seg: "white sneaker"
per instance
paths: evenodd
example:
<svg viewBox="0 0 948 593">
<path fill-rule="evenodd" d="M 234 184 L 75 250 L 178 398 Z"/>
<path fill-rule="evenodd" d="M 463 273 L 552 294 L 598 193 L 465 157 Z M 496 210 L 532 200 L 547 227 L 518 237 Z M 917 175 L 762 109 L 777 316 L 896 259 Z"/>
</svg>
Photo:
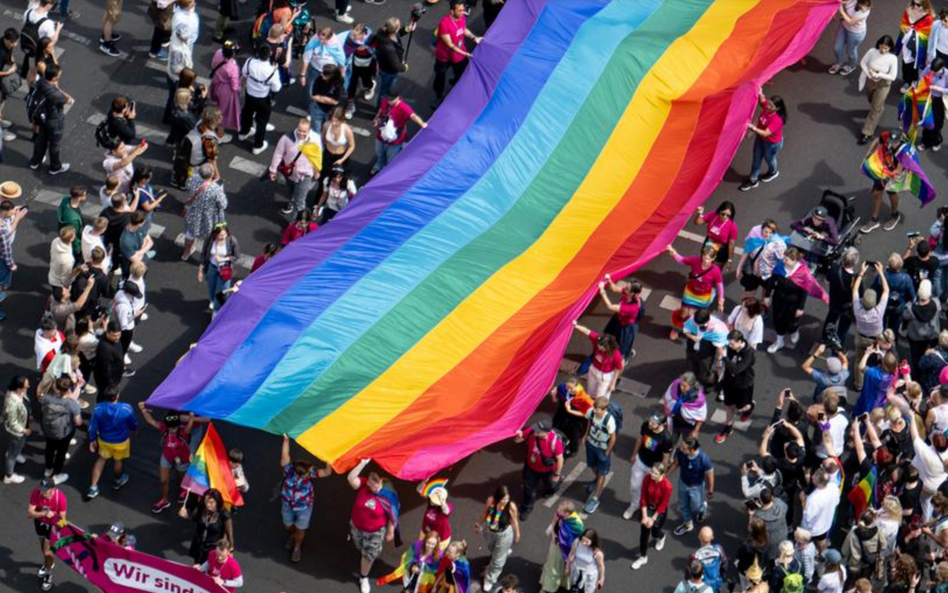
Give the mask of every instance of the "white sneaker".
<svg viewBox="0 0 948 593">
<path fill-rule="evenodd" d="M 129 345 L 129 350 L 134 353 L 138 353 L 142 352 L 143 348 L 141 345 L 136 343 L 137 342 L 132 341 Z"/>
<path fill-rule="evenodd" d="M 21 464 L 26 463 L 27 459 L 24 455 L 21 454 L 17 456 L 16 461 L 17 463 Z"/>
<path fill-rule="evenodd" d="M 360 593 L 370 593 L 371 589 L 368 577 L 360 577 Z"/>
<path fill-rule="evenodd" d="M 75 446 L 78 444 L 78 440 L 74 437 L 70 439 L 70 446 Z"/>
<path fill-rule="evenodd" d="M 795 347 L 797 344 L 799 340 L 800 334 L 799 336 L 799 331 L 796 331 L 790 336 L 789 343 L 791 347 Z"/>
<path fill-rule="evenodd" d="M 69 477 L 69 473 L 61 473 L 55 475 L 52 477 L 54 484 L 58 485 L 63 483 L 67 481 Z"/>
<path fill-rule="evenodd" d="M 656 539 L 656 543 L 655 547 L 656 551 L 660 551 L 664 548 L 666 540 L 666 536 L 664 536 L 657 540 Z"/>
<path fill-rule="evenodd" d="M 347 14 L 339 15 L 337 14 L 334 19 L 338 22 L 346 24 L 350 24 L 354 23 L 354 19 Z"/>
<path fill-rule="evenodd" d="M 25 477 L 21 475 L 15 473 L 10 476 L 4 477 L 3 483 L 8 485 L 11 484 L 20 484 L 25 481 Z"/>
<path fill-rule="evenodd" d="M 630 565 L 633 570 L 638 570 L 647 564 L 648 560 L 647 556 L 642 556 L 637 559 Z"/>
<path fill-rule="evenodd" d="M 483 583 L 482 590 L 484 593 L 488 593 L 492 590 L 494 585 L 489 581 L 485 579 Z"/>
<path fill-rule="evenodd" d="M 149 318 L 148 314 L 146 313 L 144 313 L 140 316 L 139 321 L 147 321 Z"/>
<path fill-rule="evenodd" d="M 782 336 L 778 336 L 775 342 L 768 347 L 767 351 L 769 354 L 773 354 L 784 347 L 784 340 Z"/>
<path fill-rule="evenodd" d="M 255 155 L 259 155 L 266 151 L 268 148 L 268 142 L 264 141 L 262 145 L 258 148 L 253 148 L 251 152 Z"/>
<path fill-rule="evenodd" d="M 630 520 L 633 518 L 634 514 L 637 509 L 634 505 L 629 505 L 622 514 L 622 518 L 626 520 Z"/>
<path fill-rule="evenodd" d="M 233 141 L 233 135 L 231 134 L 225 133 L 218 141 L 219 144 L 227 144 Z"/>
<path fill-rule="evenodd" d="M 378 86 L 377 81 L 373 79 L 372 85 L 370 89 L 366 90 L 363 97 L 366 101 L 371 101 L 374 97 Z"/>
<path fill-rule="evenodd" d="M 132 361 L 128 355 L 126 354 L 124 357 L 124 364 L 127 365 L 131 365 L 132 363 Z"/>
<path fill-rule="evenodd" d="M 13 142 L 17 137 L 15 133 L 7 131 L 3 131 L 3 140 L 5 143 L 8 142 Z"/>
<path fill-rule="evenodd" d="M 266 125 L 266 131 L 268 132 L 272 132 L 276 130 L 276 129 L 275 125 L 269 123 L 267 124 Z"/>
<path fill-rule="evenodd" d="M 244 141 L 252 137 L 255 133 L 255 127 L 251 127 L 249 131 L 245 134 L 238 134 L 238 138 L 240 141 Z"/>
</svg>

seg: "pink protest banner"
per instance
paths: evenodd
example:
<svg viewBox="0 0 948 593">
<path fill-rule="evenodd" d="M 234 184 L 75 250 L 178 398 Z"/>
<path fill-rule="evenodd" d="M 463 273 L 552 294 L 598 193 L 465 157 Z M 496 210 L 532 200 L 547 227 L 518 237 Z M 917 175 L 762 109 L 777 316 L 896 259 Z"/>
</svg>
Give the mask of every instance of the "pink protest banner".
<svg viewBox="0 0 948 593">
<path fill-rule="evenodd" d="M 62 526 L 54 526 L 51 537 L 52 549 L 58 558 L 105 593 L 131 593 L 145 591 L 155 593 L 228 593 L 225 589 L 216 584 L 213 579 L 190 566 L 180 564 L 119 546 L 104 536 L 94 536 L 69 523 Z"/>
</svg>

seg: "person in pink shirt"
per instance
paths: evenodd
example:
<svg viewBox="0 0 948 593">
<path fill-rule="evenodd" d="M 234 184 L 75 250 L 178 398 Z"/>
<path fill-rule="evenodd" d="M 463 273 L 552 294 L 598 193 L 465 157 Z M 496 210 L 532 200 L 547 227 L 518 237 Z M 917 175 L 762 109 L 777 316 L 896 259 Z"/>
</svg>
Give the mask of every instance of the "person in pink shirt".
<svg viewBox="0 0 948 593">
<path fill-rule="evenodd" d="M 515 436 L 515 443 L 526 442 L 527 456 L 523 470 L 523 488 L 520 520 L 525 521 L 532 510 L 538 496 L 545 496 L 559 491 L 564 460 L 564 440 L 553 428 L 551 423 L 544 419 L 531 426 L 518 431 Z"/>
<path fill-rule="evenodd" d="M 227 539 L 221 539 L 217 544 L 215 552 L 209 555 L 207 561 L 200 565 L 195 564 L 194 567 L 212 577 L 215 583 L 231 593 L 243 585 L 243 580 L 241 568 L 233 556 L 233 547 Z"/>
<path fill-rule="evenodd" d="M 281 243 L 284 247 L 290 243 L 316 230 L 318 227 L 317 223 L 312 220 L 312 212 L 309 210 L 300 210 L 297 214 L 296 220 L 290 223 L 285 229 L 282 236 Z"/>
<path fill-rule="evenodd" d="M 433 489 L 427 498 L 428 504 L 424 514 L 418 539 L 423 540 L 429 532 L 436 532 L 440 539 L 439 547 L 443 550 L 450 544 L 452 532 L 450 521 L 450 516 L 453 511 L 453 506 L 448 501 L 448 492 L 446 488 L 440 486 Z M 423 495 L 427 481 L 422 481 L 418 486 L 418 492 Z"/>
<path fill-rule="evenodd" d="M 362 471 L 370 460 L 365 458 L 348 473 L 347 480 L 351 488 L 356 491 L 350 519 L 350 533 L 352 541 L 360 553 L 360 593 L 369 593 L 371 588 L 368 576 L 372 566 L 381 553 L 384 542 L 392 542 L 394 538 L 396 521 L 391 509 L 385 502 L 380 494 L 384 484 L 381 478 L 376 472 L 370 472 L 367 477 L 359 477 Z"/>
<path fill-rule="evenodd" d="M 310 121 L 304 117 L 299 120 L 295 130 L 291 133 L 285 134 L 281 137 L 273 154 L 268 172 L 272 182 L 277 180 L 278 170 L 282 173 L 286 180 L 290 191 L 289 204 L 281 210 L 282 214 L 290 216 L 292 221 L 296 219 L 297 213 L 307 210 L 307 198 L 316 181 L 317 172 L 313 165 L 301 149 L 303 145 L 314 143 L 322 147 L 320 135 L 312 131 Z"/>
<path fill-rule="evenodd" d="M 240 69 L 234 57 L 239 49 L 235 40 L 227 40 L 220 49 L 216 51 L 212 58 L 211 71 L 210 97 L 220 108 L 222 115 L 221 127 L 231 131 L 239 131 L 240 127 L 241 99 L 241 84 Z"/>
<path fill-rule="evenodd" d="M 712 246 L 716 251 L 715 261 L 725 274 L 728 271 L 733 260 L 735 246 L 738 235 L 738 228 L 734 220 L 736 213 L 735 205 L 729 201 L 723 201 L 714 212 L 705 213 L 703 206 L 699 206 L 696 211 L 693 223 L 700 226 L 707 225 L 706 236 L 703 247 Z"/>
<path fill-rule="evenodd" d="M 39 538 L 44 559 L 44 563 L 37 574 L 41 580 L 41 589 L 46 592 L 52 588 L 52 571 L 55 559 L 49 542 L 53 526 L 66 521 L 67 501 L 65 494 L 57 488 L 53 478 L 44 478 L 32 492 L 29 499 L 27 514 L 34 522 L 35 533 Z"/>
<path fill-rule="evenodd" d="M 613 335 L 606 334 L 601 336 L 596 332 L 579 324 L 574 320 L 573 324 L 576 330 L 588 337 L 593 347 L 593 356 L 591 365 L 587 374 L 587 392 L 594 400 L 599 397 L 610 397 L 623 370 L 625 362 L 619 348 L 617 341 Z"/>
<path fill-rule="evenodd" d="M 670 339 L 677 340 L 685 321 L 691 317 L 696 309 L 711 307 L 716 298 L 718 311 L 723 313 L 725 301 L 723 281 L 723 275 L 720 268 L 714 263 L 715 251 L 710 247 L 703 247 L 700 256 L 682 257 L 670 244 L 665 250 L 679 263 L 690 267 L 690 272 L 681 301 L 681 307 L 672 314 L 672 329 L 669 335 Z"/>
<path fill-rule="evenodd" d="M 451 0 L 450 11 L 441 21 L 438 26 L 435 50 L 434 81 L 433 88 L 437 97 L 435 107 L 442 101 L 446 83 L 446 77 L 448 69 L 452 69 L 453 75 L 452 86 L 459 80 L 465 69 L 472 54 L 467 51 L 465 42 L 466 38 L 472 39 L 475 43 L 480 43 L 482 38 L 475 35 L 466 28 L 466 18 L 465 13 L 466 5 L 464 0 Z"/>
<path fill-rule="evenodd" d="M 739 189 L 745 191 L 758 187 L 760 181 L 766 183 L 776 179 L 779 175 L 777 163 L 777 155 L 784 143 L 783 128 L 787 120 L 787 112 L 785 104 L 782 98 L 777 95 L 767 98 L 761 90 L 759 98 L 761 112 L 755 124 L 747 123 L 748 130 L 755 135 L 752 166 L 749 178 L 742 183 Z M 760 173 L 763 159 L 767 161 L 769 170 L 761 177 Z"/>
<path fill-rule="evenodd" d="M 415 113 L 413 109 L 402 99 L 397 88 L 392 86 L 381 101 L 379 110 L 373 121 L 373 127 L 377 128 L 376 143 L 376 161 L 371 170 L 369 175 L 375 175 L 396 157 L 407 141 L 407 124 L 410 119 L 423 129 L 427 128 L 427 123 Z"/>
</svg>

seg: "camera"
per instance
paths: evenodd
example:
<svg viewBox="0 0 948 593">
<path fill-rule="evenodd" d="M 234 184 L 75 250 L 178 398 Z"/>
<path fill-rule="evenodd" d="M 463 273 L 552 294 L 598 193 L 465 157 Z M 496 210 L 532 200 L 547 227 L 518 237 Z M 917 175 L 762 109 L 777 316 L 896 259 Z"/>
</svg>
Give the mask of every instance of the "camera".
<svg viewBox="0 0 948 593">
<path fill-rule="evenodd" d="M 411 22 L 418 22 L 421 18 L 427 11 L 427 8 L 423 4 L 419 2 L 411 5 L 410 10 L 410 16 Z"/>
<path fill-rule="evenodd" d="M 918 231 L 914 231 L 906 233 L 906 237 L 909 239 L 913 239 L 920 236 L 922 234 Z"/>
</svg>

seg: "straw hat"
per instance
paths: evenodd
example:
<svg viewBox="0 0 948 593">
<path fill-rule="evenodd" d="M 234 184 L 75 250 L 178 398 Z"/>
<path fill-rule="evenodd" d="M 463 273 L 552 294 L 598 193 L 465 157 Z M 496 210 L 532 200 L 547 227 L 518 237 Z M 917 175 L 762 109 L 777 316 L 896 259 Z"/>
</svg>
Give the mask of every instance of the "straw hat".
<svg viewBox="0 0 948 593">
<path fill-rule="evenodd" d="M 22 194 L 22 189 L 20 185 L 12 181 L 7 181 L 0 184 L 0 198 L 5 199 L 14 199 L 20 197 Z"/>
<path fill-rule="evenodd" d="M 443 487 L 436 487 L 429 495 L 429 501 L 433 504 L 437 506 L 442 506 L 448 498 L 448 491 Z"/>
</svg>

